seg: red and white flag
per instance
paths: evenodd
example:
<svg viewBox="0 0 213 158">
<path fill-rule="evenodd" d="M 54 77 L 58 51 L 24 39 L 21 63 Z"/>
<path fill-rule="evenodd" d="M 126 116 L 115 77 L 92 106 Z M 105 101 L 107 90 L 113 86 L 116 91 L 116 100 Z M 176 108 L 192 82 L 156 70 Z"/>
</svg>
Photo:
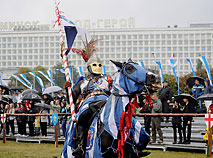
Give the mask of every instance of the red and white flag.
<svg viewBox="0 0 213 158">
<path fill-rule="evenodd" d="M 205 114 L 205 122 L 208 128 L 210 129 L 213 125 L 213 114 Z"/>
<path fill-rule="evenodd" d="M 4 124 L 6 120 L 6 114 L 1 114 L 1 122 Z"/>
</svg>

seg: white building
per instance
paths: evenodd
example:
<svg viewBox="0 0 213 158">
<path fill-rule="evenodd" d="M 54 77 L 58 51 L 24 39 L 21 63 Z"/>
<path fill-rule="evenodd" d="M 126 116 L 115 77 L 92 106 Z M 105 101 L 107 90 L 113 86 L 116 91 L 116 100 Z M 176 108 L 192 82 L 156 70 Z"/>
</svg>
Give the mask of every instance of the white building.
<svg viewBox="0 0 213 158">
<path fill-rule="evenodd" d="M 191 72 L 191 68 L 185 58 L 189 57 L 192 61 L 195 70 L 196 67 L 196 61 L 199 56 L 205 56 L 211 68 L 213 64 L 213 28 L 211 23 L 207 24 L 191 24 L 190 27 L 184 28 L 175 27 L 157 28 L 114 28 L 90 29 L 91 35 L 95 35 L 96 39 L 103 39 L 97 45 L 99 52 L 97 53 L 106 66 L 107 73 L 111 73 L 115 70 L 109 60 L 125 61 L 130 58 L 137 62 L 143 61 L 146 68 L 157 69 L 159 68 L 154 62 L 156 59 L 161 61 L 164 73 L 171 73 L 171 68 L 167 61 L 172 58 L 176 60 L 179 59 L 180 66 L 179 67 L 179 71 L 180 75 L 186 74 Z M 50 25 L 38 25 L 38 23 L 32 24 L 28 23 L 26 26 L 7 23 L 7 25 L 0 22 L 0 69 L 5 70 L 9 68 L 20 67 L 35 67 L 39 65 L 46 67 L 52 67 L 62 61 L 60 55 L 59 34 L 57 30 L 50 29 Z M 69 58 L 73 66 L 82 66 L 84 71 L 86 71 L 86 65 L 81 57 L 70 51 Z M 72 47 L 79 48 L 83 48 L 83 44 L 79 36 Z"/>
</svg>

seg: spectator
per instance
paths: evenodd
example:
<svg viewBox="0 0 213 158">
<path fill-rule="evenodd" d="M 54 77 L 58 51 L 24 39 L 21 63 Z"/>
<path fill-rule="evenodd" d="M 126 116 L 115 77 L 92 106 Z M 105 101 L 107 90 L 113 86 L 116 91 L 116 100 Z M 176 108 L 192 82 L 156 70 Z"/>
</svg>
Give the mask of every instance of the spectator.
<svg viewBox="0 0 213 158">
<path fill-rule="evenodd" d="M 20 133 L 18 134 L 25 135 L 26 135 L 26 116 L 18 116 L 19 127 L 20 129 L 19 128 L 20 132 L 19 130 Z M 21 106 L 17 111 L 17 113 L 21 114 L 25 114 L 26 112 L 26 110 L 23 104 L 21 104 Z"/>
<path fill-rule="evenodd" d="M 9 135 L 9 116 L 7 116 L 6 119 L 6 135 Z M 9 113 L 10 108 L 8 104 L 6 104 L 5 107 L 5 113 Z"/>
<path fill-rule="evenodd" d="M 184 142 L 182 143 L 186 144 L 190 144 L 191 134 L 192 118 L 191 116 L 184 116 L 183 119 L 183 132 Z M 194 107 L 192 103 L 188 101 L 190 100 L 188 98 L 184 98 L 183 100 L 185 104 L 184 108 L 182 109 L 183 113 L 194 113 Z M 187 140 L 186 137 L 186 126 L 187 128 Z"/>
<path fill-rule="evenodd" d="M 204 94 L 206 94 L 213 93 L 213 88 L 211 84 L 210 86 L 210 81 L 207 77 L 205 81 L 204 80 L 205 86 L 206 86 L 204 90 Z"/>
<path fill-rule="evenodd" d="M 35 118 L 35 135 L 38 136 L 40 135 L 40 118 L 41 117 L 37 116 Z M 40 111 L 39 112 L 40 114 Z"/>
<path fill-rule="evenodd" d="M 40 124 L 42 136 L 43 137 L 47 136 L 47 127 L 48 117 L 46 116 L 40 116 Z M 48 111 L 46 109 L 42 108 L 41 109 L 40 114 L 48 114 Z"/>
<path fill-rule="evenodd" d="M 53 97 L 54 101 L 59 100 L 60 100 L 60 95 L 59 97 L 58 92 L 55 92 L 54 95 L 54 99 Z"/>
<path fill-rule="evenodd" d="M 46 94 L 45 93 L 43 97 L 44 99 L 44 103 L 50 105 L 53 100 L 53 99 L 50 95 Z M 51 126 L 51 123 L 50 116 L 48 116 L 48 126 Z M 49 114 L 50 112 L 49 108 L 48 110 L 47 110 Z"/>
<path fill-rule="evenodd" d="M 196 99 L 200 96 L 204 94 L 204 85 L 200 84 L 198 79 L 195 79 L 195 84 L 192 88 L 192 93 L 193 95 Z M 202 105 L 201 100 L 198 101 L 200 109 L 200 113 L 202 113 Z M 197 114 L 197 106 L 195 106 L 195 111 Z"/>
<path fill-rule="evenodd" d="M 4 114 L 5 113 L 4 104 L 1 103 L 0 106 L 0 114 Z M 0 133 L 1 135 L 1 132 L 2 134 L 3 124 L 0 119 L 1 124 Z"/>
<path fill-rule="evenodd" d="M 155 143 L 156 141 L 156 129 L 157 131 L 159 136 L 159 140 L 158 143 L 163 143 L 163 133 L 161 129 L 161 117 L 159 116 L 155 117 L 153 117 L 151 118 L 152 126 L 152 141 L 151 139 L 150 143 Z M 153 103 L 152 113 L 162 113 L 162 104 L 156 93 L 155 93 L 152 95 Z"/>
<path fill-rule="evenodd" d="M 12 135 L 14 135 L 14 129 L 15 131 L 14 124 L 15 116 L 9 116 L 9 125 L 11 129 Z M 15 114 L 15 110 L 14 105 L 12 102 L 10 105 L 9 114 Z"/>
<path fill-rule="evenodd" d="M 18 129 L 18 135 L 22 134 L 21 133 L 21 128 L 19 120 L 19 116 L 16 117 Z M 17 103 L 17 106 L 15 110 L 15 113 L 19 114 L 20 112 L 20 108 L 21 104 L 19 103 Z"/>
<path fill-rule="evenodd" d="M 151 113 L 151 110 L 147 102 L 147 106 L 146 103 L 145 96 L 144 98 L 141 94 L 139 97 L 139 106 L 142 107 L 140 111 L 142 113 Z M 150 136 L 151 121 L 151 117 L 149 116 L 144 116 L 144 122 L 145 130 Z"/>
<path fill-rule="evenodd" d="M 163 86 L 160 91 L 159 97 L 162 103 L 162 112 L 164 113 L 168 113 L 170 112 L 169 108 L 169 104 L 171 101 L 173 94 L 171 87 L 169 86 L 167 81 L 166 80 L 163 82 Z M 166 122 L 170 121 L 169 120 L 169 117 L 166 117 Z"/>
<path fill-rule="evenodd" d="M 65 115 L 61 117 L 62 122 L 61 126 L 63 134 L 64 138 L 66 134 L 65 135 L 66 131 L 66 128 L 67 116 Z M 59 113 L 67 113 L 66 104 L 66 102 L 61 102 L 61 112 Z"/>
<path fill-rule="evenodd" d="M 207 77 L 205 81 L 205 83 L 204 81 L 206 88 L 205 86 L 204 93 L 204 94 L 208 94 L 213 93 L 213 88 L 211 84 L 210 86 L 210 81 Z M 204 100 L 207 111 L 212 103 L 212 101 L 210 100 Z"/>
<path fill-rule="evenodd" d="M 54 103 L 52 104 L 51 104 L 53 112 L 53 114 L 55 114 L 60 113 L 61 109 L 60 100 L 56 100 L 54 105 Z M 57 122 L 58 128 L 58 135 L 60 138 L 60 130 L 59 125 L 59 121 Z M 60 120 L 60 117 L 58 117 L 58 120 Z M 52 103 L 52 102 L 51 101 L 51 103 Z"/>
<path fill-rule="evenodd" d="M 60 102 L 66 102 L 66 98 L 63 92 L 60 92 Z"/>
<path fill-rule="evenodd" d="M 27 119 L 27 121 L 29 129 L 29 136 L 35 136 L 34 129 L 35 116 L 28 116 Z M 35 114 L 36 113 L 34 109 L 32 107 L 32 101 L 26 109 L 27 110 L 27 114 Z"/>
<path fill-rule="evenodd" d="M 182 144 L 182 127 L 181 123 L 182 123 L 181 117 L 174 116 L 173 118 L 172 116 L 172 122 L 173 132 L 174 140 L 173 144 L 176 144 L 177 142 L 177 131 L 176 129 L 178 128 L 179 137 L 179 141 L 178 144 Z M 172 111 L 172 113 L 182 113 L 181 109 L 180 111 L 179 101 L 177 100 L 175 100 L 174 103 Z"/>
</svg>

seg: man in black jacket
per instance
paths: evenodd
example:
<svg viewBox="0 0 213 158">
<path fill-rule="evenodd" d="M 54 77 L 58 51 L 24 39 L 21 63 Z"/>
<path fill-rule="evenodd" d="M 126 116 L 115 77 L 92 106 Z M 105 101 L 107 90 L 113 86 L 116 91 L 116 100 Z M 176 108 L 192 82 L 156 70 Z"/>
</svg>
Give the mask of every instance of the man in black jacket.
<svg viewBox="0 0 213 158">
<path fill-rule="evenodd" d="M 192 119 L 194 119 L 190 116 L 184 116 L 183 119 L 183 132 L 184 142 L 182 143 L 186 144 L 190 144 L 191 134 Z M 195 112 L 194 105 L 190 102 L 188 98 L 184 98 L 183 100 L 185 104 L 184 108 L 183 109 L 183 113 L 193 113 Z M 187 140 L 186 137 L 186 126 L 187 128 Z"/>
<path fill-rule="evenodd" d="M 169 86 L 167 81 L 166 80 L 163 82 L 163 86 L 160 91 L 159 97 L 162 103 L 162 111 L 163 113 L 167 113 L 171 112 L 169 110 L 169 104 L 171 101 L 173 94 L 171 87 Z M 169 121 L 169 117 L 166 117 L 166 122 L 167 122 Z"/>
</svg>

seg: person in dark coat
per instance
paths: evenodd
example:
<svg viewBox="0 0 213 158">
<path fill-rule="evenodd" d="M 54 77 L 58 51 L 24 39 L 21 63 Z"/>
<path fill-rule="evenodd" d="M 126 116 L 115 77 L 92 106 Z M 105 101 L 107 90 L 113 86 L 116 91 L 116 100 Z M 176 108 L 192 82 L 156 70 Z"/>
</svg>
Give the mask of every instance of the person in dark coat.
<svg viewBox="0 0 213 158">
<path fill-rule="evenodd" d="M 35 136 L 34 129 L 34 125 L 33 125 L 35 121 L 35 116 L 28 116 L 27 120 L 29 128 L 29 136 Z M 27 114 L 35 114 L 36 113 L 34 109 L 32 107 L 32 103 L 30 103 L 28 107 L 26 109 Z"/>
<path fill-rule="evenodd" d="M 0 114 L 4 114 L 5 112 L 4 104 L 0 104 Z M 0 132 L 1 135 L 3 127 L 3 124 L 0 118 L 1 125 Z"/>
<path fill-rule="evenodd" d="M 184 116 L 183 119 L 183 132 L 184 142 L 182 143 L 186 144 L 190 144 L 191 136 L 192 121 L 193 117 L 191 116 Z M 183 100 L 185 104 L 185 105 L 182 111 L 184 112 L 182 113 L 193 113 L 195 112 L 194 105 L 190 102 L 188 98 L 187 97 L 183 99 Z M 186 127 L 187 129 L 187 139 L 186 136 Z"/>
<path fill-rule="evenodd" d="M 17 121 L 19 122 L 19 126 L 20 130 L 19 128 L 20 132 L 19 130 L 20 133 L 18 134 L 25 135 L 26 135 L 26 116 L 18 116 Z M 25 106 L 22 104 L 20 105 L 22 106 L 18 109 L 17 109 L 16 113 L 23 114 L 27 113 L 26 112 Z"/>
<path fill-rule="evenodd" d="M 213 87 L 211 84 L 210 86 L 210 81 L 207 77 L 204 82 L 206 87 L 205 86 L 204 93 L 205 94 L 213 93 Z"/>
<path fill-rule="evenodd" d="M 178 129 L 179 136 L 179 140 L 178 144 L 182 144 L 182 124 L 181 126 L 182 121 L 181 117 L 173 116 L 172 118 L 172 122 L 173 132 L 174 140 L 173 144 L 176 144 L 177 142 L 177 127 Z M 176 114 L 174 113 L 182 113 L 181 109 L 180 111 L 179 101 L 177 100 L 175 100 L 174 103 L 172 111 L 172 113 Z"/>
<path fill-rule="evenodd" d="M 148 104 L 146 106 L 145 97 L 142 95 L 140 95 L 139 98 L 139 105 L 141 108 L 140 113 L 151 113 L 151 110 Z M 151 117 L 149 116 L 144 116 L 144 122 L 145 130 L 150 136 L 151 121 Z"/>
<path fill-rule="evenodd" d="M 169 86 L 167 81 L 165 80 L 163 83 L 163 88 L 160 89 L 160 92 L 159 97 L 162 103 L 162 112 L 164 113 L 168 113 L 170 112 L 169 108 L 169 104 L 171 101 L 173 94 L 171 87 Z M 170 121 L 169 120 L 169 117 L 166 117 L 166 122 Z"/>
</svg>

